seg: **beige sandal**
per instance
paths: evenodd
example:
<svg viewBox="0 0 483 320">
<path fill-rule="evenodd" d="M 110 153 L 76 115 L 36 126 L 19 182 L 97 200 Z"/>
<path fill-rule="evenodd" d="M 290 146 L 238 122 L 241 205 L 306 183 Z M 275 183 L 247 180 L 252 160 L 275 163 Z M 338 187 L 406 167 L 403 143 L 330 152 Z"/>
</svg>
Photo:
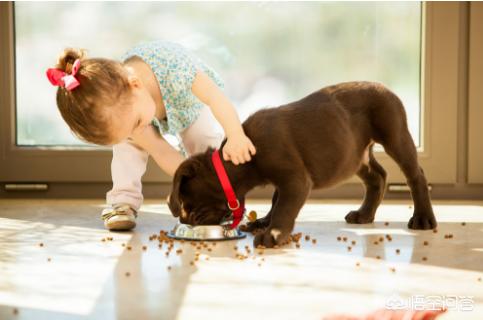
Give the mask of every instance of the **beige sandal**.
<svg viewBox="0 0 483 320">
<path fill-rule="evenodd" d="M 124 204 L 113 207 L 104 209 L 101 214 L 101 218 L 104 220 L 104 224 L 107 229 L 112 230 L 129 230 L 133 229 L 136 225 L 135 218 L 136 220 L 137 215 L 136 211 L 131 208 L 128 204 Z"/>
</svg>

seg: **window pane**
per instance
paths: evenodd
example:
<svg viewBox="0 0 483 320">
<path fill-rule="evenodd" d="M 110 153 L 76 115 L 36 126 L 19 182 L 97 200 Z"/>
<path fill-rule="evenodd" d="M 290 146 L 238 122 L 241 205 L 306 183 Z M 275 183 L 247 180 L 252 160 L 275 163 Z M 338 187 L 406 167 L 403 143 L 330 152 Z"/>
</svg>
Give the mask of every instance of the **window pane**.
<svg viewBox="0 0 483 320">
<path fill-rule="evenodd" d="M 55 103 L 55 90 L 45 78 L 45 70 L 54 64 L 58 54 L 67 46 L 87 48 L 89 57 L 97 56 L 119 59 L 125 50 L 141 41 L 164 39 L 178 42 L 194 52 L 218 71 L 225 81 L 225 92 L 239 110 L 242 120 L 261 107 L 280 105 L 296 100 L 324 86 L 346 81 L 365 80 L 382 82 L 398 94 L 407 109 L 410 131 L 419 147 L 420 111 L 420 78 L 421 4 L 417 2 L 392 3 L 255 2 L 199 3 L 171 2 L 154 3 L 110 2 L 51 2 L 45 3 L 15 2 L 17 105 L 17 144 L 22 145 L 86 145 L 72 135 L 60 116 Z"/>
</svg>

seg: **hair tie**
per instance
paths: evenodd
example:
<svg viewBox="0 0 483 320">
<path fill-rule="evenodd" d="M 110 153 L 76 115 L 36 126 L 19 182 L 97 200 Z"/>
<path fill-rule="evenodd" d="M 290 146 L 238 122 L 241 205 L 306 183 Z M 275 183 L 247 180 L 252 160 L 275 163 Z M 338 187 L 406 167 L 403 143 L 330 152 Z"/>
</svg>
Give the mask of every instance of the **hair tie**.
<svg viewBox="0 0 483 320">
<path fill-rule="evenodd" d="M 66 73 L 61 69 L 53 68 L 49 68 L 46 73 L 48 78 L 52 85 L 57 86 L 64 87 L 68 92 L 80 85 L 79 81 L 75 77 L 79 69 L 80 65 L 80 60 L 76 59 L 73 65 L 71 74 Z"/>
</svg>

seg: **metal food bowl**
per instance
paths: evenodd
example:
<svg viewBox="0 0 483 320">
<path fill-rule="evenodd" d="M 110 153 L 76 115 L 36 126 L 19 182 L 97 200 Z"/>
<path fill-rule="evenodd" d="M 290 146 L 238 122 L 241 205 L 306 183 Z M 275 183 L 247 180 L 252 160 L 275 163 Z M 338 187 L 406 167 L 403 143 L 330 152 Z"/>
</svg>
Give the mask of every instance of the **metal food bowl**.
<svg viewBox="0 0 483 320">
<path fill-rule="evenodd" d="M 241 239 L 247 236 L 237 228 L 233 229 L 230 229 L 225 226 L 221 225 L 201 225 L 195 226 L 184 224 L 178 222 L 175 226 L 173 230 L 168 233 L 168 237 L 179 240 L 206 241 L 215 241 L 228 240 Z"/>
</svg>

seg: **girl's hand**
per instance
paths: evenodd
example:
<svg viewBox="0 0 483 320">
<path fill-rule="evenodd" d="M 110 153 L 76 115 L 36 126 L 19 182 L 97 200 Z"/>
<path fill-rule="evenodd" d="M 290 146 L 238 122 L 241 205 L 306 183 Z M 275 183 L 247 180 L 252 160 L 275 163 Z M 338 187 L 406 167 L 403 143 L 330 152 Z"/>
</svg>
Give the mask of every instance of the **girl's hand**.
<svg viewBox="0 0 483 320">
<path fill-rule="evenodd" d="M 256 150 L 253 144 L 249 138 L 242 132 L 232 135 L 228 136 L 227 141 L 223 149 L 223 156 L 225 161 L 231 160 L 235 165 L 242 164 L 251 160 L 251 155 L 256 155 Z"/>
</svg>

